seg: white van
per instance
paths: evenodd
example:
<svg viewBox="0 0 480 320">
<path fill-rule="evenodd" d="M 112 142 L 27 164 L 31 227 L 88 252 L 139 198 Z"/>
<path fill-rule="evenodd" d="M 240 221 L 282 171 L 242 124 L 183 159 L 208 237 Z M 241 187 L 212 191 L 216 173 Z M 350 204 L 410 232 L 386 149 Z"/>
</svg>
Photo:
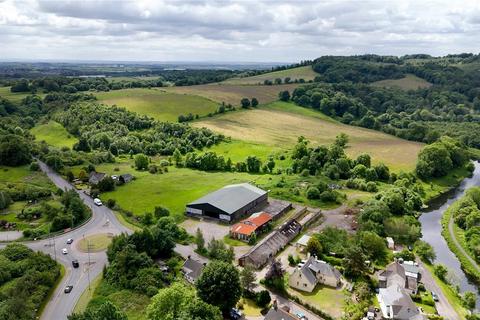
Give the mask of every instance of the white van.
<svg viewBox="0 0 480 320">
<path fill-rule="evenodd" d="M 102 202 L 99 198 L 95 198 L 94 200 L 94 204 L 98 206 L 102 206 Z"/>
</svg>

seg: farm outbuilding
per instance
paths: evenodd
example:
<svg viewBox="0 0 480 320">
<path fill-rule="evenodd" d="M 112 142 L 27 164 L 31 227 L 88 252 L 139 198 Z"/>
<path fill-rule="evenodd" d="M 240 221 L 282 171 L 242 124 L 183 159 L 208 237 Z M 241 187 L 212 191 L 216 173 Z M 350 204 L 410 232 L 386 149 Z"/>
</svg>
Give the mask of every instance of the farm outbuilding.
<svg viewBox="0 0 480 320">
<path fill-rule="evenodd" d="M 257 187 L 247 183 L 229 185 L 222 188 L 186 205 L 186 214 L 192 216 L 213 218 L 228 222 L 236 221 L 246 215 L 254 212 L 256 207 L 266 205 L 268 201 L 268 193 Z"/>
</svg>

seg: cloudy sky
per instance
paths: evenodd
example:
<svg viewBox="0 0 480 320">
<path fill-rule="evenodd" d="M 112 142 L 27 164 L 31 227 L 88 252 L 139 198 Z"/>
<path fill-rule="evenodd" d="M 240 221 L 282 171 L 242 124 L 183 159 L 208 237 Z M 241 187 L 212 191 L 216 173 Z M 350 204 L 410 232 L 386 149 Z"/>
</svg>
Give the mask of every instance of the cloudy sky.
<svg viewBox="0 0 480 320">
<path fill-rule="evenodd" d="M 134 0 L 103 1 L 99 0 L 57 1 L 33 0 L 18 1 L 0 0 L 0 60 L 95 60 L 150 61 L 216 61 L 295 62 L 302 59 L 309 59 L 324 55 L 343 55 L 369 53 L 399 55 L 414 53 L 428 53 L 434 55 L 480 51 L 480 0 L 462 1 L 387 0 L 369 1 L 358 0 L 344 1 L 209 1 L 152 1 Z"/>
</svg>

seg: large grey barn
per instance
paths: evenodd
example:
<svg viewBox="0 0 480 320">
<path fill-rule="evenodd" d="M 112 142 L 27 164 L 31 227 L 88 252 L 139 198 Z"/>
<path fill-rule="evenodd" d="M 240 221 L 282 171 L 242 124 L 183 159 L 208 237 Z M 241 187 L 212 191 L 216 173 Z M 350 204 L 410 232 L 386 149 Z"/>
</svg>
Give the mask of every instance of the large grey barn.
<svg viewBox="0 0 480 320">
<path fill-rule="evenodd" d="M 228 185 L 197 200 L 186 205 L 186 214 L 193 216 L 205 216 L 215 218 L 223 221 L 230 222 L 236 221 L 244 216 L 253 212 L 256 207 L 266 205 L 268 201 L 268 195 L 266 191 L 247 183 L 242 184 Z"/>
</svg>

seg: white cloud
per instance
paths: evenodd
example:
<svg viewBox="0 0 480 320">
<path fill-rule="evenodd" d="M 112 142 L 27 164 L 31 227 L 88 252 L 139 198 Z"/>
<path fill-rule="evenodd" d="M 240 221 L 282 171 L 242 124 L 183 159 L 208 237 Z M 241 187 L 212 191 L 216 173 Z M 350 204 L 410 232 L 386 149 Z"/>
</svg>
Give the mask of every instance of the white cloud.
<svg viewBox="0 0 480 320">
<path fill-rule="evenodd" d="M 400 55 L 412 53 L 427 53 L 438 55 L 460 52 L 480 52 L 480 2 L 473 0 L 459 2 L 446 0 L 430 1 L 415 0 L 397 1 L 353 0 L 349 1 L 240 1 L 183 1 L 167 0 L 163 1 L 129 0 L 108 1 L 78 0 L 7 0 L 0 3 L 0 59 L 9 59 L 155 60 L 226 61 L 295 61 L 312 58 L 327 54 L 352 54 L 371 53 Z"/>
</svg>

